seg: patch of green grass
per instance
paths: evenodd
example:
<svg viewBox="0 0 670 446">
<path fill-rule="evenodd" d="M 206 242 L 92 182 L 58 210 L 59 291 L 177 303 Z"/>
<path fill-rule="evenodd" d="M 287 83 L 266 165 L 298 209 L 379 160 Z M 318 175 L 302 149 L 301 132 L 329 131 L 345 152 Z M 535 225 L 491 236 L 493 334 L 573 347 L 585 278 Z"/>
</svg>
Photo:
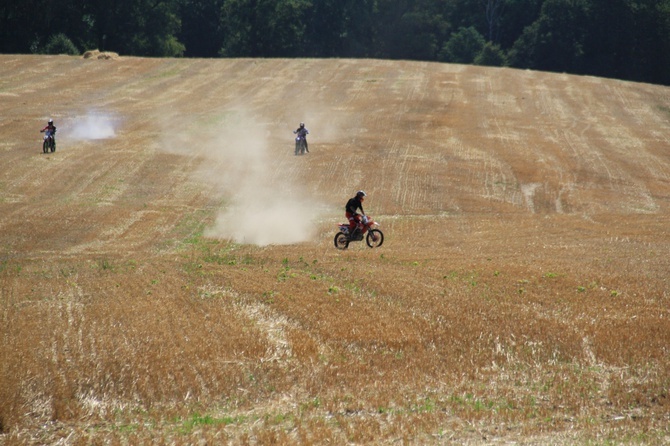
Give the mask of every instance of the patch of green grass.
<svg viewBox="0 0 670 446">
<path fill-rule="evenodd" d="M 459 275 L 457 271 L 451 271 L 449 272 L 443 276 L 444 279 L 453 280 L 455 280 Z"/>
<path fill-rule="evenodd" d="M 291 268 L 289 266 L 285 266 L 277 275 L 277 279 L 279 282 L 283 282 L 291 278 L 297 277 L 296 273 L 291 272 Z"/>
<path fill-rule="evenodd" d="M 268 304 L 273 304 L 275 300 L 275 296 L 277 295 L 277 291 L 271 290 L 273 291 L 267 291 L 262 293 L 262 299 L 263 303 Z"/>
<path fill-rule="evenodd" d="M 670 107 L 668 106 L 663 105 L 659 105 L 658 108 L 661 111 L 669 115 L 670 115 Z"/>
<path fill-rule="evenodd" d="M 181 71 L 179 69 L 175 68 L 170 68 L 172 69 L 165 70 L 150 76 L 146 76 L 146 81 L 152 80 L 155 79 L 162 79 L 172 77 L 179 75 Z"/>
<path fill-rule="evenodd" d="M 237 264 L 236 258 L 232 255 L 220 252 L 211 252 L 207 247 L 201 247 L 205 252 L 203 253 L 202 260 L 205 263 L 214 263 L 219 265 L 223 265 L 225 264 L 233 266 Z"/>
<path fill-rule="evenodd" d="M 237 112 L 233 111 L 226 111 L 219 113 L 207 114 L 200 119 L 196 124 L 202 127 L 219 127 L 223 124 L 232 121 L 237 116 Z"/>
<path fill-rule="evenodd" d="M 140 427 L 140 423 L 130 423 L 128 424 L 121 424 L 115 425 L 114 424 L 113 429 L 121 433 L 127 433 L 127 434 L 136 432 Z"/>
<path fill-rule="evenodd" d="M 189 418 L 178 421 L 181 425 L 178 431 L 183 434 L 191 433 L 195 429 L 201 427 L 237 424 L 241 424 L 245 422 L 246 418 L 242 416 L 237 416 L 233 417 L 229 416 L 220 417 L 216 417 L 209 415 L 202 415 L 198 413 L 195 413 Z"/>
<path fill-rule="evenodd" d="M 321 402 L 319 397 L 316 397 L 306 402 L 300 404 L 299 409 L 300 407 L 300 413 L 302 413 L 306 412 L 310 410 L 319 408 L 321 406 Z"/>
<path fill-rule="evenodd" d="M 63 267 L 59 269 L 59 272 L 62 277 L 67 278 L 72 276 L 76 274 L 76 270 L 74 267 L 70 266 L 68 267 Z"/>
<path fill-rule="evenodd" d="M 436 409 L 436 403 L 433 399 L 429 398 L 425 398 L 425 399 L 417 404 L 413 405 L 410 412 L 421 413 L 433 413 Z"/>
<path fill-rule="evenodd" d="M 98 259 L 97 263 L 98 269 L 106 271 L 114 271 L 115 269 L 115 265 L 108 259 L 104 258 L 102 259 Z"/>
<path fill-rule="evenodd" d="M 266 414 L 264 417 L 265 422 L 269 424 L 280 425 L 286 423 L 286 422 L 293 423 L 294 419 L 294 415 L 289 413 L 276 413 L 272 414 Z"/>
</svg>

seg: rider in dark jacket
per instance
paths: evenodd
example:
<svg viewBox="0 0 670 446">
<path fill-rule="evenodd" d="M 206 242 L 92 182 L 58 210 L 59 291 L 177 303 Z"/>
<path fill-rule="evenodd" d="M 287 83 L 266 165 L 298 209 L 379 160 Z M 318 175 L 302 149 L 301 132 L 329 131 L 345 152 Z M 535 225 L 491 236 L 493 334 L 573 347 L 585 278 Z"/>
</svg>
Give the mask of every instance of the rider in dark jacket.
<svg viewBox="0 0 670 446">
<path fill-rule="evenodd" d="M 305 123 L 301 122 L 298 129 L 294 130 L 293 134 L 296 134 L 304 139 L 306 152 L 309 153 L 307 141 L 306 137 L 309 132 L 305 127 Z"/>
<path fill-rule="evenodd" d="M 349 232 L 351 238 L 361 218 L 361 215 L 365 215 L 362 205 L 363 200 L 366 196 L 366 192 L 359 190 L 353 198 L 349 199 L 345 207 L 345 215 L 349 222 Z M 356 213 L 360 208 L 361 214 Z"/>
</svg>

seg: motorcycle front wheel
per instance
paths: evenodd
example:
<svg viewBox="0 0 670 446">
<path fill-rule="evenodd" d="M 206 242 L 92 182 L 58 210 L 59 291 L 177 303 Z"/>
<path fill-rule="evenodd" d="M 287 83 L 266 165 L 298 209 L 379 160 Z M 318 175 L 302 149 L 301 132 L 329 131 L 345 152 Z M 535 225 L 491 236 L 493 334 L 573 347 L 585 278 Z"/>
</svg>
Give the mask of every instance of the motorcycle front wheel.
<svg viewBox="0 0 670 446">
<path fill-rule="evenodd" d="M 371 248 L 380 247 L 383 243 L 384 239 L 384 235 L 381 230 L 377 229 L 373 229 L 367 232 L 366 241 L 367 245 Z"/>
<path fill-rule="evenodd" d="M 47 141 L 45 140 L 43 143 L 43 153 L 48 153 L 49 150 Z"/>
<path fill-rule="evenodd" d="M 343 250 L 348 248 L 349 243 L 349 239 L 346 234 L 343 233 L 343 232 L 339 232 L 335 235 L 334 240 L 334 246 L 338 249 Z"/>
</svg>

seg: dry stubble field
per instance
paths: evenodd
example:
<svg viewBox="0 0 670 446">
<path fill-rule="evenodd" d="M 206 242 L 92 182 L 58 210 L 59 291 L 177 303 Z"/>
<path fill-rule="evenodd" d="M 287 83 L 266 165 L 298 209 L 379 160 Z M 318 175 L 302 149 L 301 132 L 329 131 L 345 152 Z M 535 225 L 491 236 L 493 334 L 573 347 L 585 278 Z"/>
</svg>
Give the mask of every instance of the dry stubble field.
<svg viewBox="0 0 670 446">
<path fill-rule="evenodd" d="M 205 60 L 120 58 L 112 60 L 3 55 L 0 64 L 0 444 L 566 444 L 670 444 L 670 232 L 670 88 L 587 77 L 456 65 L 368 60 Z M 380 221 L 387 241 L 374 251 L 359 243 L 338 252 L 331 242 L 345 202 L 358 188 L 367 190 L 366 210 Z M 292 156 L 292 131 L 302 119 L 310 130 L 310 155 Z M 59 127 L 57 152 L 43 155 L 39 131 L 51 116 Z"/>
</svg>

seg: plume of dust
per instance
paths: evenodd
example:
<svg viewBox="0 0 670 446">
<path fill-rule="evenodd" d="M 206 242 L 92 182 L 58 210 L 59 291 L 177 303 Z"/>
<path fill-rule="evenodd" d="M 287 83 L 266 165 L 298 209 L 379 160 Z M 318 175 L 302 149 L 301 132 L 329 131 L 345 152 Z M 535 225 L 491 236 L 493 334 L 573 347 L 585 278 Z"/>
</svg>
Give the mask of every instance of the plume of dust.
<svg viewBox="0 0 670 446">
<path fill-rule="evenodd" d="M 95 140 L 112 138 L 116 136 L 115 129 L 115 121 L 113 117 L 105 114 L 94 113 L 90 113 L 84 117 L 76 118 L 71 124 L 71 128 L 69 129 L 69 137 L 78 140 Z"/>
<path fill-rule="evenodd" d="M 211 185 L 214 194 L 219 194 L 224 198 L 225 207 L 220 210 L 213 225 L 205 230 L 205 236 L 232 240 L 238 243 L 252 244 L 263 246 L 274 244 L 291 244 L 311 240 L 315 234 L 315 206 L 299 187 L 298 178 L 291 176 L 300 172 L 284 161 L 278 153 L 286 154 L 285 146 L 280 152 L 269 150 L 270 133 L 266 127 L 251 115 L 243 111 L 234 111 L 225 115 L 220 122 L 209 128 L 195 122 L 162 144 L 165 150 L 183 155 L 200 157 L 204 161 L 196 173 L 198 181 Z M 291 155 L 290 162 L 296 162 Z"/>
</svg>

